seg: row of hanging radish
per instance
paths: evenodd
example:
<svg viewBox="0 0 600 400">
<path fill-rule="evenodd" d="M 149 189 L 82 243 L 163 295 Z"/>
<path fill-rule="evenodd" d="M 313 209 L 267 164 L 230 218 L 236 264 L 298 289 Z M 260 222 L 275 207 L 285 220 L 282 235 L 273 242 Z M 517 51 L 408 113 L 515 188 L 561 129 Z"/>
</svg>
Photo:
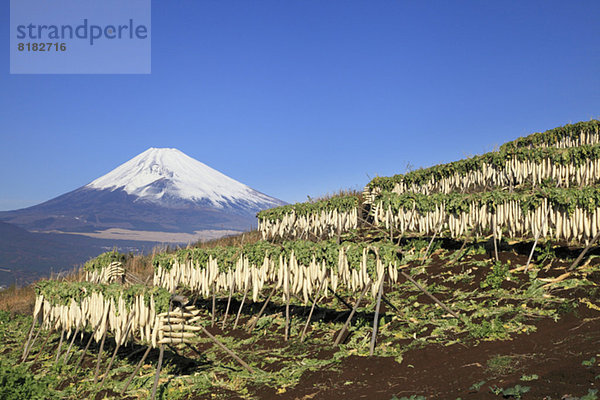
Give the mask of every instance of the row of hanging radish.
<svg viewBox="0 0 600 400">
<path fill-rule="evenodd" d="M 400 182 L 396 183 L 391 192 L 399 194 L 410 192 L 423 194 L 461 192 L 468 192 L 488 187 L 507 187 L 512 184 L 516 186 L 528 183 L 537 186 L 547 179 L 551 179 L 560 187 L 587 186 L 600 182 L 600 159 L 587 160 L 579 165 L 568 164 L 564 165 L 553 163 L 549 157 L 538 161 L 532 160 L 518 160 L 513 158 L 506 161 L 502 167 L 498 167 L 485 163 L 478 169 L 472 170 L 464 174 L 456 172 L 446 177 L 438 179 L 433 176 L 426 182 L 421 184 Z M 382 191 L 378 186 L 367 186 L 364 190 L 364 198 L 366 203 L 371 204 Z"/>
<path fill-rule="evenodd" d="M 459 237 L 467 233 L 482 236 L 492 234 L 495 226 L 498 238 L 504 234 L 509 237 L 536 237 L 553 238 L 557 240 L 574 241 L 580 243 L 586 243 L 594 237 L 600 228 L 600 207 L 591 211 L 576 207 L 571 215 L 563 208 L 551 203 L 547 199 L 543 199 L 538 207 L 528 210 L 524 215 L 519 200 L 507 201 L 497 204 L 494 212 L 487 204 L 481 205 L 474 201 L 469 205 L 469 211 L 458 214 L 446 212 L 446 205 L 442 203 L 436 207 L 434 211 L 421 213 L 414 206 L 408 209 L 402 208 L 395 210 L 390 206 L 386 207 L 380 203 L 375 204 L 373 215 L 376 224 L 387 229 L 393 228 L 399 230 L 402 234 L 406 232 L 427 235 L 431 235 L 441 230 L 448 231 L 451 237 Z"/>
<path fill-rule="evenodd" d="M 85 279 L 87 282 L 98 283 L 104 283 L 123 282 L 125 275 L 125 270 L 121 262 L 112 262 L 107 266 L 103 268 L 96 269 L 85 271 Z"/>
<path fill-rule="evenodd" d="M 563 148 L 578 147 L 586 145 L 594 145 L 600 143 L 600 123 L 596 120 L 592 120 L 587 122 L 582 122 L 560 128 L 556 128 L 545 132 L 535 133 L 526 137 L 517 139 L 516 141 L 510 142 L 500 148 L 515 147 L 534 148 L 532 147 L 543 148 L 550 147 Z M 556 135 L 557 129 L 563 132 Z M 562 136 L 557 139 L 556 136 Z M 534 146 L 532 142 L 536 143 Z"/>
<path fill-rule="evenodd" d="M 267 285 L 274 285 L 280 291 L 285 302 L 293 295 L 301 297 L 305 303 L 315 296 L 320 287 L 326 296 L 329 290 L 336 291 L 340 285 L 352 291 L 362 290 L 368 283 L 377 283 L 372 286 L 372 294 L 374 298 L 378 287 L 386 272 L 395 283 L 398 277 L 397 264 L 388 262 L 386 266 L 376 253 L 376 247 L 372 253 L 368 248 L 364 248 L 362 257 L 358 265 L 349 265 L 345 247 L 340 245 L 337 265 L 327 265 L 324 260 L 318 260 L 313 256 L 311 261 L 305 265 L 298 261 L 293 250 L 288 258 L 281 255 L 275 259 L 266 255 L 261 265 L 252 264 L 242 253 L 233 268 L 226 269 L 220 268 L 216 260 L 211 257 L 204 266 L 191 260 L 181 262 L 177 260 L 167 268 L 159 266 L 155 269 L 154 284 L 165 288 L 170 291 L 175 291 L 177 287 L 184 285 L 201 296 L 208 297 L 214 293 L 236 293 L 251 292 L 253 301 L 257 301 L 261 290 Z M 375 270 L 371 275 L 368 270 L 369 256 L 375 264 Z M 323 286 L 320 286 L 324 276 Z"/>
<path fill-rule="evenodd" d="M 143 293 L 128 299 L 128 306 L 124 296 L 114 297 L 106 297 L 103 292 L 103 285 L 98 285 L 97 290 L 79 296 L 66 299 L 65 304 L 51 302 L 43 293 L 39 293 L 36 297 L 33 316 L 35 320 L 41 324 L 42 328 L 58 331 L 64 330 L 68 337 L 75 331 L 88 329 L 94 332 L 94 340 L 98 342 L 106 334 L 110 333 L 118 344 L 122 345 L 136 337 L 142 342 L 150 342 L 156 348 L 158 333 L 157 329 L 162 329 L 161 320 L 165 314 L 158 314 L 154 296 L 150 294 L 148 303 Z M 80 287 L 84 292 L 90 288 Z"/>
<path fill-rule="evenodd" d="M 299 215 L 294 212 L 287 213 L 281 219 L 273 219 L 259 218 L 258 228 L 262 235 L 262 239 L 281 238 L 293 239 L 304 238 L 331 238 L 342 232 L 358 228 L 358 209 L 355 208 L 348 211 L 328 210 L 322 210 L 318 213 L 303 215 Z"/>
</svg>

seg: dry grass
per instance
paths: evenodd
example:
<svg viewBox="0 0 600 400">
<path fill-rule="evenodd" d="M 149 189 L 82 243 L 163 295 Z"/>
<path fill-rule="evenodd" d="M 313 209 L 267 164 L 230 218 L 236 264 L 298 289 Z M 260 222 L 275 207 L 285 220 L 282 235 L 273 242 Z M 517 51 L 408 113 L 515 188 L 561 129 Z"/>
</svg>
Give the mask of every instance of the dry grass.
<svg viewBox="0 0 600 400">
<path fill-rule="evenodd" d="M 25 314 L 30 315 L 33 311 L 35 300 L 35 292 L 33 284 L 28 286 L 20 288 L 18 287 L 12 286 L 0 293 L 0 310 L 4 311 L 8 311 L 12 314 Z"/>
<path fill-rule="evenodd" d="M 35 282 L 25 287 L 12 286 L 5 290 L 0 292 L 0 310 L 14 313 L 31 315 L 35 302 Z M 135 275 L 142 281 L 151 284 L 154 271 L 152 264 L 152 260 L 155 254 L 163 251 L 172 252 L 178 248 L 170 247 L 155 247 L 150 255 L 132 255 L 127 258 L 124 266 L 127 271 Z M 230 236 L 205 242 L 199 242 L 189 247 L 210 248 L 221 246 L 239 246 L 250 243 L 254 243 L 260 240 L 262 235 L 257 231 L 252 231 L 233 236 Z M 50 279 L 69 281 L 80 281 L 84 279 L 85 273 L 82 266 L 63 273 L 51 276 Z"/>
<path fill-rule="evenodd" d="M 209 248 L 229 246 L 241 246 L 245 244 L 250 244 L 255 243 L 261 240 L 261 235 L 259 231 L 253 229 L 253 231 L 241 233 L 242 234 L 228 236 L 218 239 L 216 239 L 204 242 L 197 242 L 189 247 L 196 248 Z"/>
</svg>

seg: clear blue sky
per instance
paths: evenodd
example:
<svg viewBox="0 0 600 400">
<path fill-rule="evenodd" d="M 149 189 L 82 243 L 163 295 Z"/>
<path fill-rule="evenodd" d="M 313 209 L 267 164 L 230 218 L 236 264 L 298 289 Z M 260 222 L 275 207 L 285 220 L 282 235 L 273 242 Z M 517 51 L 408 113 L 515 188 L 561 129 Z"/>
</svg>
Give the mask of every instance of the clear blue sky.
<svg viewBox="0 0 600 400">
<path fill-rule="evenodd" d="M 0 11 L 2 70 L 0 79 L 0 210 L 13 209 L 35 204 L 82 186 L 150 147 L 174 147 L 228 175 L 263 192 L 293 203 L 343 188 L 362 188 L 372 176 L 405 172 L 407 162 L 418 168 L 481 153 L 515 137 L 581 120 L 600 117 L 600 1 L 310 1 L 306 0 L 268 1 L 157 0 L 152 3 L 152 75 L 24 76 L 9 74 L 9 1 L 3 1 Z"/>
</svg>

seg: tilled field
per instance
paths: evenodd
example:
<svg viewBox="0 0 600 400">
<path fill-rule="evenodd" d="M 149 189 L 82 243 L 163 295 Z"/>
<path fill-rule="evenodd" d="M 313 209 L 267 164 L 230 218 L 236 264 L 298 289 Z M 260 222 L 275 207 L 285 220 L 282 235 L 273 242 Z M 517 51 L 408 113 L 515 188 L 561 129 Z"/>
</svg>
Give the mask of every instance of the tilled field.
<svg viewBox="0 0 600 400">
<path fill-rule="evenodd" d="M 591 253 L 577 270 L 571 273 L 566 270 L 578 252 L 562 246 L 539 245 L 529 272 L 523 269 L 531 244 L 501 244 L 500 262 L 493 262 L 487 242 L 470 243 L 461 250 L 461 242 L 437 239 L 426 263 L 421 262 L 428 241 L 420 239 L 406 239 L 401 245 L 403 252 L 402 269 L 460 317 L 455 319 L 410 282 L 402 278 L 394 285 L 386 283 L 380 311 L 375 354 L 369 357 L 369 345 L 372 337 L 375 303 L 370 296 L 362 302 L 340 346 L 332 345 L 349 313 L 348 307 L 331 295 L 319 300 L 305 342 L 299 340 L 311 305 L 292 298 L 290 340 L 284 341 L 285 306 L 280 299 L 273 299 L 251 333 L 247 327 L 262 306 L 262 301 L 244 305 L 237 329 L 233 330 L 233 315 L 237 312 L 241 297 L 233 300 L 227 324 L 222 329 L 222 318 L 228 299 L 218 298 L 216 326 L 210 327 L 210 299 L 198 299 L 195 305 L 205 313 L 205 327 L 255 370 L 251 375 L 206 337 L 189 346 L 167 346 L 157 397 L 167 399 L 392 399 L 529 399 L 596 398 L 594 392 L 600 383 L 600 296 L 597 288 L 600 281 L 600 257 Z M 2 379 L 29 379 L 42 387 L 40 398 L 124 398 L 118 394 L 143 353 L 144 347 L 132 344 L 120 349 L 103 387 L 93 383 L 98 346 L 94 343 L 81 369 L 76 372 L 73 363 L 54 363 L 60 335 L 52 334 L 43 350 L 39 339 L 26 362 L 15 368 L 30 324 L 30 318 L 3 313 L 0 327 Z M 147 398 L 152 386 L 158 351 L 153 349 L 130 387 L 125 398 Z M 73 359 L 79 359 L 90 332 L 74 341 Z M 112 354 L 114 343 L 108 338 L 101 361 L 103 369 Z M 338 293 L 349 306 L 355 305 L 359 293 Z"/>
</svg>

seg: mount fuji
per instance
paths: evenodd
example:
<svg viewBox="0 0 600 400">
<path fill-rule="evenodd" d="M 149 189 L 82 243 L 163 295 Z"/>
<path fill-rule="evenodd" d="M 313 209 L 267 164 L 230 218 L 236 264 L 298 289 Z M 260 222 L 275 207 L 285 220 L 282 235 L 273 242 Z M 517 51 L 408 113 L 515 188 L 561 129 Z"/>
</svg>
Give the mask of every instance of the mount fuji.
<svg viewBox="0 0 600 400">
<path fill-rule="evenodd" d="M 194 240 L 211 238 L 246 230 L 256 226 L 256 212 L 287 203 L 257 191 L 188 156 L 179 150 L 171 148 L 150 148 L 101 177 L 80 188 L 35 206 L 19 210 L 0 212 L 0 221 L 12 224 L 32 232 L 77 234 L 102 239 L 117 239 L 162 242 L 188 242 Z"/>
</svg>

